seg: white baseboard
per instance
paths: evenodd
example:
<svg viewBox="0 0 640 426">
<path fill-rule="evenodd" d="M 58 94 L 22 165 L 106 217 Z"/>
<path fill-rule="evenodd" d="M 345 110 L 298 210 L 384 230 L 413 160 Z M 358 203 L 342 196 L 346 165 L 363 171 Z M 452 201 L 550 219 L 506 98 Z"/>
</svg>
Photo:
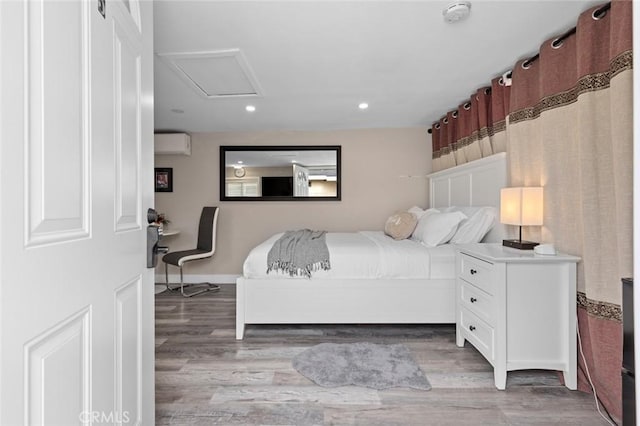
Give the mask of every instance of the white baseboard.
<svg viewBox="0 0 640 426">
<path fill-rule="evenodd" d="M 218 284 L 235 284 L 237 278 L 241 275 L 225 274 L 202 275 L 188 274 L 184 274 L 184 282 L 190 284 L 206 282 Z M 155 275 L 155 282 L 159 284 L 165 284 L 165 273 Z M 179 283 L 180 278 L 179 274 L 169 274 L 169 281 L 172 283 Z"/>
</svg>

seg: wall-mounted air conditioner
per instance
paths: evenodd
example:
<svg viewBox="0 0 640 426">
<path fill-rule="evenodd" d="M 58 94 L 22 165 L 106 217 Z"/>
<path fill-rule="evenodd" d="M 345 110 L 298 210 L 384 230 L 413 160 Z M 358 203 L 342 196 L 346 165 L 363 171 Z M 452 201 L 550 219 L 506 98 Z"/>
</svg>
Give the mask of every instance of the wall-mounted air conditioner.
<svg viewBox="0 0 640 426">
<path fill-rule="evenodd" d="M 163 134 L 154 134 L 154 153 L 157 155 L 184 155 L 191 156 L 191 144 L 190 135 L 183 133 L 167 133 Z"/>
</svg>

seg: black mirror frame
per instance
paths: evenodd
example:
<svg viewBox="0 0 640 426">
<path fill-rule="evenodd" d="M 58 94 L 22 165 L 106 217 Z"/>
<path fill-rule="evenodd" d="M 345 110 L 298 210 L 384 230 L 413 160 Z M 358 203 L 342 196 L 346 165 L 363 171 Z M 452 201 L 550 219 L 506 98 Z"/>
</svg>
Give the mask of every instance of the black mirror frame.
<svg viewBox="0 0 640 426">
<path fill-rule="evenodd" d="M 221 146 L 219 155 L 220 157 L 220 201 L 261 201 L 265 202 L 274 201 L 341 201 L 341 145 L 302 145 L 252 146 L 247 145 Z M 226 153 L 236 151 L 335 151 L 336 155 L 337 167 L 336 196 L 308 196 L 304 197 L 284 196 L 256 197 L 234 197 L 226 196 Z"/>
</svg>

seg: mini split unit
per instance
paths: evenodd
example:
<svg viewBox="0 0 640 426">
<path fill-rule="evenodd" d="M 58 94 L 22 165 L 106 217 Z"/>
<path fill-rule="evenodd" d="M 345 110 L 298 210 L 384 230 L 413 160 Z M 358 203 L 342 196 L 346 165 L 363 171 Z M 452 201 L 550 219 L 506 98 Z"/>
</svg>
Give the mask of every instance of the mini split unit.
<svg viewBox="0 0 640 426">
<path fill-rule="evenodd" d="M 191 156 L 191 142 L 190 135 L 183 133 L 166 133 L 162 134 L 154 134 L 154 153 L 157 155 L 184 155 Z"/>
</svg>

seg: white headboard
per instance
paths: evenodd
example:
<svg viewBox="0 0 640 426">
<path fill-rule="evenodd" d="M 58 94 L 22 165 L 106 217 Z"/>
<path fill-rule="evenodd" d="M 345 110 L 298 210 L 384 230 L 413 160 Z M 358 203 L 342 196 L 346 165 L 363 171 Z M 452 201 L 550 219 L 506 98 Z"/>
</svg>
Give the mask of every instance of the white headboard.
<svg viewBox="0 0 640 426">
<path fill-rule="evenodd" d="M 427 175 L 430 181 L 430 207 L 441 208 L 452 206 L 495 206 L 499 213 L 500 205 L 500 189 L 507 186 L 506 153 L 502 152 L 458 166 Z M 498 242 L 507 235 L 504 225 L 497 223 L 489 234 L 485 237 L 484 242 Z"/>
</svg>

